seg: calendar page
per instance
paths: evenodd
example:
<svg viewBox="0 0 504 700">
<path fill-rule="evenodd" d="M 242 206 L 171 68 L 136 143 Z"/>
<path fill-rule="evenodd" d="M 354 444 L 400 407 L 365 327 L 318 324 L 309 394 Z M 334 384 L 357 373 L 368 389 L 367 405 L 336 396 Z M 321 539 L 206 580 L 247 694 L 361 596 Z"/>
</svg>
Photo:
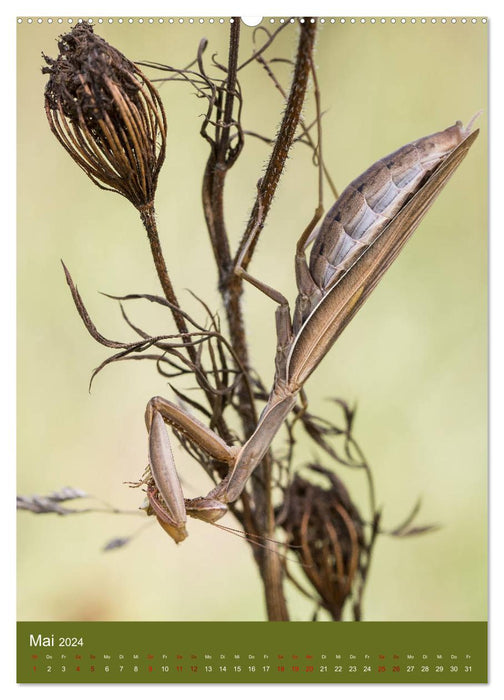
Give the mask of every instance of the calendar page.
<svg viewBox="0 0 504 700">
<path fill-rule="evenodd" d="M 120 16 L 24 16 L 17 18 L 18 140 L 18 463 L 17 679 L 19 683 L 487 683 L 487 19 L 479 16 L 190 17 Z"/>
</svg>

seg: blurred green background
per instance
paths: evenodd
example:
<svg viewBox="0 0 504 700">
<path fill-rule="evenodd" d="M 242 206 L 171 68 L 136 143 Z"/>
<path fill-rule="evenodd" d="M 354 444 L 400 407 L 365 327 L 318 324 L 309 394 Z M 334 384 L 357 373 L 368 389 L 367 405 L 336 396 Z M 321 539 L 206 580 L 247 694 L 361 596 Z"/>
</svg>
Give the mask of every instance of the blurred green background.
<svg viewBox="0 0 504 700">
<path fill-rule="evenodd" d="M 323 415 L 333 409 L 326 399 L 337 396 L 357 405 L 356 435 L 372 467 L 385 528 L 397 525 L 421 497 L 420 523 L 438 523 L 438 532 L 399 541 L 385 536 L 378 540 L 364 602 L 366 620 L 486 620 L 486 257 L 487 28 L 483 23 L 321 24 L 315 54 L 322 97 L 325 161 L 339 190 L 379 158 L 410 141 L 470 117 L 482 108 L 478 141 L 409 244 L 306 387 L 313 411 Z M 125 199 L 94 187 L 49 132 L 43 107 L 42 53 L 57 56 L 56 38 L 70 26 L 66 22 L 18 25 L 18 492 L 45 494 L 68 484 L 117 506 L 135 511 L 143 495 L 122 483 L 138 479 L 148 461 L 143 411 L 150 396 L 172 392 L 150 363 L 119 363 L 101 373 L 88 394 L 89 374 L 109 353 L 89 337 L 74 308 L 59 261 L 65 260 L 100 332 L 116 340 L 132 339 L 116 303 L 97 293 L 159 292 L 147 242 L 136 211 Z M 132 534 L 147 523 L 143 517 L 102 514 L 61 517 L 20 512 L 18 522 L 18 618 L 22 620 L 264 620 L 262 590 L 248 546 L 241 540 L 196 521 L 189 521 L 190 538 L 178 548 L 155 523 L 140 532 L 128 547 L 104 554 L 100 548 L 113 537 Z M 168 148 L 157 196 L 158 223 L 168 264 L 179 297 L 191 312 L 201 313 L 187 290 L 202 296 L 213 309 L 222 311 L 200 201 L 201 179 L 208 147 L 198 135 L 205 104 L 194 97 L 194 90 L 181 83 L 161 87 L 168 120 Z M 307 147 L 297 145 L 289 162 L 250 271 L 294 299 L 294 244 L 316 208 L 316 173 Z M 202 36 L 210 41 L 206 56 L 226 62 L 228 24 L 117 23 L 100 25 L 97 32 L 131 58 L 185 66 L 193 59 Z M 249 137 L 244 153 L 228 177 L 226 216 L 234 247 L 242 234 L 269 147 Z M 262 69 L 253 63 L 240 76 L 245 97 L 244 128 L 274 136 L 283 101 Z M 272 379 L 275 344 L 273 303 L 255 290 L 247 288 L 245 301 L 253 360 L 267 383 Z M 205 494 L 210 481 L 177 446 L 175 452 L 187 497 Z M 137 301 L 129 310 L 133 320 L 153 333 L 171 332 L 169 316 Z M 281 33 L 269 56 L 294 56 L 298 28 L 291 26 Z M 339 470 L 364 513 L 368 496 L 361 475 Z M 313 608 L 291 588 L 287 589 L 292 619 L 309 619 Z M 242 26 L 241 58 L 250 55 L 254 30 Z M 300 463 L 318 454 L 312 445 L 300 446 Z M 286 86 L 291 70 L 283 64 L 277 74 Z M 313 120 L 313 94 L 304 117 Z M 324 206 L 333 204 L 327 187 Z"/>
</svg>

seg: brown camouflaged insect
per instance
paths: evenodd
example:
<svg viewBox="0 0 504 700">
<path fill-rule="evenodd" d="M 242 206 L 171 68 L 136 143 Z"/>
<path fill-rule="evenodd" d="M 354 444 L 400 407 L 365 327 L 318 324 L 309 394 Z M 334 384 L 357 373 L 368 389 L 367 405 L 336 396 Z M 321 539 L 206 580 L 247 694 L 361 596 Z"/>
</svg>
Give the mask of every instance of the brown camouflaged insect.
<svg viewBox="0 0 504 700">
<path fill-rule="evenodd" d="M 262 460 L 276 434 L 294 405 L 304 384 L 377 284 L 467 154 L 480 130 L 471 132 L 474 117 L 465 129 L 460 121 L 443 131 L 430 135 L 408 144 L 374 164 L 347 187 L 326 215 L 318 231 L 306 230 L 298 243 L 296 258 L 296 276 L 299 290 L 292 323 L 288 302 L 281 294 L 245 272 L 241 265 L 254 236 L 253 232 L 243 251 L 235 271 L 278 303 L 276 371 L 273 387 L 255 431 L 242 447 L 229 447 L 218 435 L 178 406 L 160 397 L 151 398 L 146 411 L 146 422 L 149 435 L 150 467 L 152 479 L 148 491 L 150 504 L 161 525 L 177 543 L 186 538 L 186 515 L 214 523 L 227 512 L 226 504 L 238 500 L 249 477 Z M 204 498 L 184 499 L 164 422 L 171 426 L 214 458 L 229 465 L 228 475 Z M 306 260 L 305 251 L 313 240 L 310 260 Z"/>
</svg>

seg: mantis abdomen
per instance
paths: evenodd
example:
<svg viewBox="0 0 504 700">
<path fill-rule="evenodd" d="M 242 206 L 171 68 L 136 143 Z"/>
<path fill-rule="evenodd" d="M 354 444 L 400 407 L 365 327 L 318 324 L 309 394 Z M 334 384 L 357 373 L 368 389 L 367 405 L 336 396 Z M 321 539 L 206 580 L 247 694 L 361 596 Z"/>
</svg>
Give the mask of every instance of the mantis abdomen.
<svg viewBox="0 0 504 700">
<path fill-rule="evenodd" d="M 310 295 L 310 303 L 306 304 L 306 298 L 299 301 L 303 308 L 297 318 L 303 323 L 327 290 L 332 287 L 375 240 L 409 199 L 416 193 L 428 177 L 455 147 L 469 135 L 472 122 L 465 129 L 459 120 L 454 126 L 412 142 L 378 161 L 350 183 L 326 215 L 313 244 L 309 262 L 309 271 L 314 285 Z"/>
</svg>

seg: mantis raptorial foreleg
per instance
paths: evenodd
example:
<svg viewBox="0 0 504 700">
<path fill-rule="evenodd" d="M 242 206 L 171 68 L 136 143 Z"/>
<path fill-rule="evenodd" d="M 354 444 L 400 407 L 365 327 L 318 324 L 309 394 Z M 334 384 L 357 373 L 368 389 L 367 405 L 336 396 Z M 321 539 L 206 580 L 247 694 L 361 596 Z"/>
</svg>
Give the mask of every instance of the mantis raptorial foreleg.
<svg viewBox="0 0 504 700">
<path fill-rule="evenodd" d="M 148 486 L 147 495 L 152 509 L 163 529 L 178 543 L 187 537 L 186 526 L 186 515 L 209 522 L 215 522 L 227 512 L 227 507 L 223 502 L 209 496 L 205 498 L 184 499 L 180 481 L 177 473 L 165 422 L 187 437 L 215 459 L 227 463 L 230 467 L 234 463 L 238 449 L 234 447 L 230 447 L 217 435 L 195 418 L 191 416 L 178 406 L 161 397 L 155 397 L 148 402 L 145 416 L 147 429 L 149 433 L 149 455 L 151 474 L 154 483 Z"/>
<path fill-rule="evenodd" d="M 152 397 L 147 406 L 145 416 L 147 430 L 152 433 L 151 427 L 157 413 L 165 423 L 172 426 L 179 432 L 187 436 L 189 440 L 195 443 L 215 459 L 230 465 L 234 463 L 238 448 L 229 446 L 214 432 L 196 418 L 190 415 L 181 407 L 161 397 Z"/>
</svg>

